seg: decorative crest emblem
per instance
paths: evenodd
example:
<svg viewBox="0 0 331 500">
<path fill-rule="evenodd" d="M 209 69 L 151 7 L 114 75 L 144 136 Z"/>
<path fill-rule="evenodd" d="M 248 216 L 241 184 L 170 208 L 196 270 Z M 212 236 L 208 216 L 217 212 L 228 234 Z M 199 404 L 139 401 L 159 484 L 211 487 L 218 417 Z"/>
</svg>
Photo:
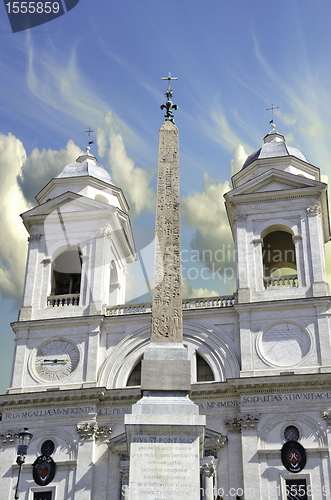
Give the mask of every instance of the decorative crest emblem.
<svg viewBox="0 0 331 500">
<path fill-rule="evenodd" d="M 305 467 L 306 463 L 306 454 L 305 450 L 301 444 L 297 442 L 292 441 L 288 441 L 283 445 L 281 453 L 282 462 L 285 468 L 291 472 L 297 473 L 301 471 Z"/>
</svg>

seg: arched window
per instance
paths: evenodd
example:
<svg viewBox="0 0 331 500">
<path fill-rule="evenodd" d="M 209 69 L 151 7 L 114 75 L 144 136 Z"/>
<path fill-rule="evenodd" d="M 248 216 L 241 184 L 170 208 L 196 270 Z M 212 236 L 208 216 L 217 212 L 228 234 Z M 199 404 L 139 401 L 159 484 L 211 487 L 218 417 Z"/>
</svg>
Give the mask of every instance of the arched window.
<svg viewBox="0 0 331 500">
<path fill-rule="evenodd" d="M 197 352 L 196 353 L 197 382 L 215 381 L 214 376 L 212 371 L 209 365 L 201 355 Z"/>
<path fill-rule="evenodd" d="M 81 273 L 82 267 L 81 252 L 77 249 L 70 249 L 63 252 L 55 258 L 53 262 L 52 295 L 80 294 Z"/>
<path fill-rule="evenodd" d="M 131 372 L 126 385 L 129 386 L 140 386 L 141 384 L 141 358 Z"/>
<path fill-rule="evenodd" d="M 263 238 L 263 272 L 265 285 L 266 289 L 275 286 L 284 286 L 297 287 L 297 268 L 295 247 L 291 233 L 280 229 L 276 229 L 268 232 Z"/>
</svg>

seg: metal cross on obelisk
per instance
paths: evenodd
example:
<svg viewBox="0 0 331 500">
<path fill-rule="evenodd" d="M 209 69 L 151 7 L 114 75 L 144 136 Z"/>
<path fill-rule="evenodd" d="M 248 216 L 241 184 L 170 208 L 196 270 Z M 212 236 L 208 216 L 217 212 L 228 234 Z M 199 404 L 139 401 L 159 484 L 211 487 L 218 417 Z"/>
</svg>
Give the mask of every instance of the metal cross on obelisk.
<svg viewBox="0 0 331 500">
<path fill-rule="evenodd" d="M 168 80 L 169 84 L 168 83 L 168 88 L 164 95 L 168 98 L 167 99 L 166 104 L 163 104 L 160 106 L 161 110 L 166 109 L 165 120 L 168 120 L 174 123 L 174 116 L 172 112 L 173 108 L 175 110 L 179 109 L 177 105 L 172 103 L 171 98 L 173 94 L 173 92 L 171 88 L 171 80 L 177 80 L 177 77 L 171 77 L 171 73 L 170 72 L 168 77 L 163 77 L 162 80 Z"/>
</svg>

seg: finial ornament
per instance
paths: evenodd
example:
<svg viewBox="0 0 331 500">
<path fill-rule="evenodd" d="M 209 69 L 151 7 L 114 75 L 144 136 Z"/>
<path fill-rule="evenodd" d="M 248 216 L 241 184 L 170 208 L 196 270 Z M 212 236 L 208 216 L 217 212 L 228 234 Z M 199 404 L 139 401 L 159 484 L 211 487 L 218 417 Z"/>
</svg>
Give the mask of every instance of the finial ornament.
<svg viewBox="0 0 331 500">
<path fill-rule="evenodd" d="M 279 109 L 279 107 L 274 107 L 273 103 L 272 105 L 271 103 L 271 108 L 266 108 L 267 111 L 271 110 L 270 111 L 272 112 L 272 116 L 274 113 L 274 109 Z M 273 122 L 273 118 L 272 118 L 269 123 L 271 124 L 272 131 L 274 131 L 276 127 Z"/>
<path fill-rule="evenodd" d="M 84 132 L 84 133 L 88 133 L 88 136 L 90 136 L 93 131 L 94 133 L 94 130 L 91 130 L 89 125 L 89 129 L 85 131 Z"/>
<path fill-rule="evenodd" d="M 95 141 L 91 140 L 93 141 L 88 141 L 88 146 L 87 144 L 86 151 L 88 155 L 90 150 L 90 145 L 94 144 Z M 89 130 L 84 131 L 84 133 L 87 133 L 90 138 L 91 133 L 95 131 L 93 130 L 91 130 L 90 125 L 88 129 Z"/>
<path fill-rule="evenodd" d="M 168 83 L 168 88 L 165 94 L 164 94 L 167 98 L 166 104 L 163 104 L 160 106 L 161 110 L 166 109 L 165 120 L 168 120 L 174 123 L 174 116 L 172 112 L 172 110 L 177 110 L 178 106 L 177 105 L 172 103 L 171 98 L 173 94 L 173 92 L 170 84 L 171 80 L 177 80 L 177 77 L 171 77 L 171 73 L 170 72 L 168 77 L 163 77 L 162 80 L 168 80 L 169 84 Z"/>
</svg>

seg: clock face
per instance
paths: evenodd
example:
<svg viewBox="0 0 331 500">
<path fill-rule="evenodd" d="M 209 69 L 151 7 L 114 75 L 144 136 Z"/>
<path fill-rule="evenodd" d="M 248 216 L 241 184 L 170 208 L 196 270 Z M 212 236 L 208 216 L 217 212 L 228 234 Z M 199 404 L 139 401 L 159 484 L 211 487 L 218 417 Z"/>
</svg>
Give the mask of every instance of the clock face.
<svg viewBox="0 0 331 500">
<path fill-rule="evenodd" d="M 79 362 L 79 352 L 77 346 L 71 342 L 63 340 L 53 340 L 55 341 L 50 341 L 38 348 L 34 363 L 36 373 L 41 378 L 48 381 L 55 381 L 63 379 L 71 374 L 77 366 Z"/>
</svg>

